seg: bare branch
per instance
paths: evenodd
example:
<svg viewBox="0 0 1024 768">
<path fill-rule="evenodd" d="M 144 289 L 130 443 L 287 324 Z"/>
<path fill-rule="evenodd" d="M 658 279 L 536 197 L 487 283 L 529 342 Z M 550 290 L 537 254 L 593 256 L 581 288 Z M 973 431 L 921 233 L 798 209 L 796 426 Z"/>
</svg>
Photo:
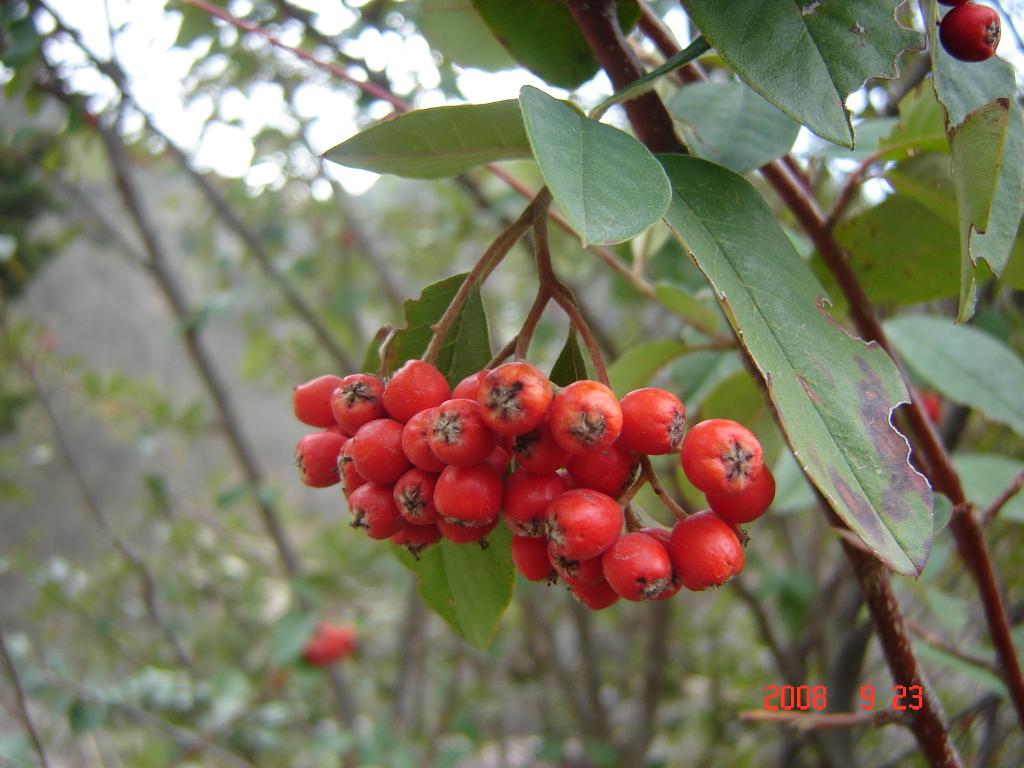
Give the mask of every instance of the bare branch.
<svg viewBox="0 0 1024 768">
<path fill-rule="evenodd" d="M 2 628 L 0 628 L 0 658 L 14 688 L 16 703 L 19 717 L 42 767 L 49 768 L 50 764 L 42 741 L 33 721 L 26 696 L 23 689 L 17 669 L 8 651 Z"/>
</svg>

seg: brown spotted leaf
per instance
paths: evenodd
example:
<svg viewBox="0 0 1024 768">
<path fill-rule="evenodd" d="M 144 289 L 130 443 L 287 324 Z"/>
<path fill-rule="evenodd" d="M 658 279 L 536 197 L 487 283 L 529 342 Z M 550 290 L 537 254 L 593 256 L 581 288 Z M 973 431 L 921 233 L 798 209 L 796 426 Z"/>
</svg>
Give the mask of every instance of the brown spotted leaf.
<svg viewBox="0 0 1024 768">
<path fill-rule="evenodd" d="M 839 516 L 878 558 L 900 573 L 915 575 L 922 571 L 932 542 L 932 493 L 925 479 L 908 464 L 908 444 L 890 423 L 893 408 L 907 400 L 905 385 L 892 361 L 881 348 L 852 337 L 835 324 L 827 311 L 825 291 L 790 243 L 757 191 L 742 177 L 722 167 L 692 157 L 668 156 L 661 158 L 673 188 L 673 198 L 666 220 L 711 284 L 721 306 L 766 383 L 787 438 L 803 470 Z"/>
</svg>

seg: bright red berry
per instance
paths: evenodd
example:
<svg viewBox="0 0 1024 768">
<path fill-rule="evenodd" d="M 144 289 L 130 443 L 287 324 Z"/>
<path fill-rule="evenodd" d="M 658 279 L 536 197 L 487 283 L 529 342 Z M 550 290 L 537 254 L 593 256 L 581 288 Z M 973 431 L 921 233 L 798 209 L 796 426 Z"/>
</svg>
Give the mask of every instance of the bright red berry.
<svg viewBox="0 0 1024 768">
<path fill-rule="evenodd" d="M 607 386 L 595 381 L 584 380 L 574 382 L 561 391 L 553 400 L 548 418 L 553 438 L 560 447 L 572 454 L 607 448 L 618 438 L 622 427 L 622 410 L 612 391 Z"/>
<path fill-rule="evenodd" d="M 443 374 L 434 366 L 423 361 L 414 359 L 406 362 L 389 380 L 383 393 L 383 403 L 389 415 L 393 418 L 404 423 L 420 411 L 439 405 L 450 398 L 450 388 Z"/>
<path fill-rule="evenodd" d="M 303 384 L 296 386 L 293 391 L 293 405 L 296 418 L 300 421 L 311 426 L 326 428 L 333 426 L 336 422 L 331 411 L 331 394 L 342 380 L 338 376 L 324 375 Z"/>
<path fill-rule="evenodd" d="M 602 554 L 602 566 L 604 578 L 617 594 L 628 600 L 637 601 L 662 598 L 665 594 L 679 591 L 675 579 L 671 559 L 665 546 L 656 538 L 640 532 L 624 534 Z"/>
<path fill-rule="evenodd" d="M 428 525 L 436 522 L 438 518 L 438 513 L 433 502 L 434 491 L 438 475 L 416 468 L 412 468 L 405 472 L 394 485 L 394 496 L 399 512 L 408 522 L 418 525 Z"/>
<path fill-rule="evenodd" d="M 507 470 L 510 462 L 510 457 L 508 452 L 500 444 L 495 446 L 491 452 L 485 460 L 485 462 L 495 468 L 502 477 Z"/>
<path fill-rule="evenodd" d="M 537 428 L 529 432 L 515 437 L 513 445 L 513 453 L 518 466 L 537 474 L 547 474 L 565 466 L 570 454 L 556 443 L 552 435 L 547 420 Z"/>
<path fill-rule="evenodd" d="M 483 463 L 468 467 L 450 465 L 443 470 L 435 484 L 433 500 L 439 514 L 449 522 L 469 526 L 486 526 L 497 518 L 502 504 L 503 488 L 500 474 L 490 464 Z"/>
<path fill-rule="evenodd" d="M 418 561 L 423 551 L 430 546 L 438 542 L 443 537 L 437 525 L 432 524 L 428 525 L 412 524 L 406 520 L 398 532 L 391 537 L 392 542 L 406 549 Z"/>
<path fill-rule="evenodd" d="M 1001 35 L 1001 24 L 999 14 L 991 7 L 965 2 L 944 15 L 939 26 L 939 38 L 943 47 L 954 58 L 968 62 L 978 62 L 986 60 L 995 54 Z"/>
<path fill-rule="evenodd" d="M 548 534 L 552 544 L 551 549 L 553 553 L 569 559 L 586 560 L 597 557 L 617 539 L 623 524 L 623 512 L 616 501 L 605 494 L 587 489 L 575 489 L 564 493 L 555 498 L 548 508 Z"/>
<path fill-rule="evenodd" d="M 487 542 L 483 541 L 486 536 L 491 533 L 500 520 L 496 517 L 485 525 L 467 525 L 442 518 L 438 520 L 437 525 L 443 536 L 450 541 L 457 544 L 463 544 L 475 542 L 480 542 L 481 547 L 487 547 Z"/>
<path fill-rule="evenodd" d="M 370 421 L 387 417 L 382 400 L 385 385 L 375 376 L 359 373 L 342 378 L 330 397 L 330 406 L 335 422 L 350 434 L 354 434 L 362 426 Z"/>
<path fill-rule="evenodd" d="M 696 424 L 687 434 L 682 445 L 680 458 L 683 470 L 692 484 L 705 493 L 740 493 L 762 471 L 763 461 L 761 447 L 756 437 L 746 428 L 734 421 L 723 419 L 709 419 Z"/>
<path fill-rule="evenodd" d="M 443 462 L 460 466 L 469 466 L 477 464 L 485 460 L 497 444 L 497 434 L 488 427 L 483 418 L 479 407 L 475 401 L 466 399 L 451 399 L 433 409 L 428 429 L 428 442 L 434 455 Z"/>
<path fill-rule="evenodd" d="M 775 482 L 771 472 L 766 466 L 741 493 L 706 493 L 708 504 L 718 517 L 732 525 L 739 525 L 752 522 L 761 516 L 771 505 L 775 494 Z"/>
<path fill-rule="evenodd" d="M 299 470 L 302 482 L 312 487 L 327 487 L 339 482 L 340 478 L 338 466 L 339 457 L 343 446 L 346 442 L 346 437 L 330 431 L 306 434 L 298 441 L 295 451 L 295 460 Z"/>
<path fill-rule="evenodd" d="M 526 578 L 532 581 L 545 581 L 550 584 L 557 581 L 558 576 L 548 557 L 548 543 L 546 539 L 513 535 L 511 541 L 511 557 L 516 570 Z"/>
<path fill-rule="evenodd" d="M 343 486 L 343 491 L 347 497 L 356 489 L 368 481 L 356 470 L 352 454 L 353 438 L 348 438 L 343 445 L 338 458 L 338 470 Z"/>
<path fill-rule="evenodd" d="M 375 539 L 387 539 L 396 534 L 403 527 L 403 519 L 399 513 L 393 494 L 393 486 L 368 482 L 354 491 L 349 498 L 349 506 L 352 518 L 351 527 L 359 529 L 364 529 L 369 537 Z"/>
<path fill-rule="evenodd" d="M 533 474 L 519 468 L 505 480 L 503 509 L 505 522 L 515 535 L 527 537 L 546 537 L 547 519 L 547 509 L 553 500 L 566 491 L 564 483 L 560 477 L 553 473 L 542 475 Z"/>
<path fill-rule="evenodd" d="M 496 432 L 503 435 L 520 435 L 535 429 L 544 419 L 553 398 L 551 382 L 539 369 L 525 362 L 510 362 L 490 371 L 480 384 L 477 397 L 485 422 Z"/>
<path fill-rule="evenodd" d="M 552 548 L 549 543 L 548 550 L 548 556 L 551 565 L 566 584 L 571 587 L 591 587 L 604 580 L 602 568 L 601 557 L 597 557 L 584 560 L 579 560 L 567 558 L 552 552 Z"/>
<path fill-rule="evenodd" d="M 934 424 L 940 424 L 942 415 L 942 399 L 940 395 L 933 391 L 928 390 L 919 392 L 919 399 L 924 410 L 930 421 Z"/>
<path fill-rule="evenodd" d="M 355 629 L 349 626 L 336 625 L 326 622 L 321 622 L 307 642 L 302 654 L 303 660 L 308 664 L 315 666 L 326 666 L 345 657 L 353 652 L 357 645 L 357 637 Z"/>
<path fill-rule="evenodd" d="M 671 536 L 669 552 L 676 576 L 687 589 L 695 591 L 723 584 L 742 569 L 744 562 L 743 547 L 733 528 L 719 518 L 710 510 L 705 510 L 677 522 Z"/>
<path fill-rule="evenodd" d="M 643 388 L 632 391 L 623 397 L 620 403 L 623 415 L 622 431 L 618 439 L 623 445 L 643 454 L 652 455 L 672 454 L 678 451 L 684 436 L 686 424 L 684 405 L 675 395 L 661 388 Z"/>
<path fill-rule="evenodd" d="M 635 451 L 616 442 L 604 450 L 575 454 L 569 461 L 567 465 L 568 472 L 575 482 L 576 486 L 596 490 L 613 497 L 619 497 L 630 483 L 634 476 L 639 465 L 640 458 Z"/>
<path fill-rule="evenodd" d="M 490 373 L 490 369 L 484 369 L 466 377 L 456 385 L 456 387 L 452 390 L 451 399 L 459 399 L 464 398 L 476 400 L 481 381 Z"/>
<path fill-rule="evenodd" d="M 402 447 L 403 424 L 392 419 L 378 419 L 361 426 L 353 438 L 352 455 L 356 470 L 367 480 L 376 483 L 393 483 L 410 467 L 410 463 Z"/>
<path fill-rule="evenodd" d="M 671 539 L 671 530 L 669 529 L 654 527 L 647 527 L 639 529 L 639 532 L 651 536 L 659 541 L 667 548 Z"/>
<path fill-rule="evenodd" d="M 434 409 L 430 408 L 419 412 L 411 417 L 405 424 L 402 435 L 402 447 L 404 452 L 413 465 L 428 472 L 440 472 L 447 464 L 436 457 L 429 444 L 429 431 L 434 411 Z"/>
<path fill-rule="evenodd" d="M 610 606 L 619 600 L 619 596 L 606 581 L 603 580 L 592 586 L 586 587 L 570 587 L 571 594 L 579 601 L 592 610 L 602 610 Z"/>
</svg>

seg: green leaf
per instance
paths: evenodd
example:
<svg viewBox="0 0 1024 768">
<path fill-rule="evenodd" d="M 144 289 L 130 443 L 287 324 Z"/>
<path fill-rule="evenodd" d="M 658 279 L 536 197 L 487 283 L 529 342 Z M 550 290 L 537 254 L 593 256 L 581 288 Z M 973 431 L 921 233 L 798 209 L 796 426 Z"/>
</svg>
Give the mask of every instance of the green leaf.
<svg viewBox="0 0 1024 768">
<path fill-rule="evenodd" d="M 850 262 L 870 299 L 901 304 L 910 304 L 942 296 L 957 295 L 959 283 L 958 230 L 952 222 L 935 214 L 907 195 L 896 194 L 858 215 L 844 221 L 835 228 L 836 238 L 850 255 Z M 814 258 L 815 271 L 827 285 L 833 280 L 819 257 Z"/>
<path fill-rule="evenodd" d="M 548 379 L 555 385 L 564 387 L 573 382 L 589 378 L 589 371 L 588 366 L 578 342 L 575 328 L 571 328 L 564 346 L 554 364 Z"/>
<path fill-rule="evenodd" d="M 921 379 L 948 399 L 978 410 L 991 420 L 1005 424 L 1019 434 L 1024 434 L 1024 364 L 1011 349 L 994 337 L 973 327 L 957 325 L 941 318 L 922 316 L 902 316 L 886 321 L 885 328 L 887 335 L 907 364 Z"/>
<path fill-rule="evenodd" d="M 995 101 L 970 113 L 964 121 L 950 132 L 950 142 L 952 149 L 952 170 L 959 212 L 961 247 L 961 276 L 959 310 L 958 317 L 962 322 L 973 315 L 975 303 L 975 272 L 976 262 L 971 253 L 971 239 L 974 233 L 986 231 L 990 211 L 996 190 L 1009 116 L 1009 101 L 1004 99 Z"/>
<path fill-rule="evenodd" d="M 341 165 L 410 178 L 436 178 L 456 175 L 478 165 L 504 160 L 530 157 L 530 151 L 518 103 L 512 100 L 484 104 L 445 106 L 412 111 L 386 120 L 367 129 L 327 151 L 323 157 Z"/>
<path fill-rule="evenodd" d="M 277 623 L 271 635 L 269 643 L 268 662 L 271 666 L 280 667 L 288 665 L 296 661 L 302 652 L 307 642 L 312 635 L 318 623 L 318 617 L 312 613 L 289 613 Z"/>
<path fill-rule="evenodd" d="M 437 366 L 453 385 L 469 374 L 483 368 L 492 356 L 491 352 L 487 316 L 478 287 L 474 288 L 448 333 L 438 356 Z M 404 304 L 405 326 L 397 332 L 391 346 L 394 368 L 400 367 L 407 360 L 420 357 L 427 348 L 433 333 L 432 326 L 441 318 L 466 277 L 464 273 L 450 277 L 426 287 L 418 298 L 407 300 Z M 363 371 L 376 372 L 380 364 L 378 343 L 371 343 L 363 364 Z"/>
<path fill-rule="evenodd" d="M 842 147 L 832 143 L 812 137 L 807 149 L 802 152 L 804 157 L 837 160 L 846 160 L 860 162 L 876 151 L 880 143 L 898 124 L 897 118 L 887 117 L 865 118 L 857 122 L 855 126 L 855 133 L 856 149 Z"/>
<path fill-rule="evenodd" d="M 472 0 L 472 4 L 494 35 L 504 46 L 515 60 L 551 85 L 571 90 L 584 83 L 597 73 L 599 66 L 588 45 L 562 0 Z M 618 7 L 619 25 L 628 33 L 639 17 L 639 8 L 634 0 L 620 0 Z"/>
<path fill-rule="evenodd" d="M 488 547 L 482 548 L 477 543 L 455 544 L 446 540 L 431 548 L 417 561 L 403 551 L 399 558 L 418 575 L 418 589 L 425 602 L 474 647 L 485 651 L 493 641 L 498 622 L 511 600 L 514 587 L 515 573 L 510 554 L 510 533 L 505 525 L 500 524 L 487 537 Z"/>
<path fill-rule="evenodd" d="M 686 355 L 671 366 L 670 378 L 690 414 L 699 409 L 707 396 L 716 389 L 719 384 L 741 369 L 742 365 L 738 353 L 734 351 L 716 351 L 709 350 L 694 352 Z"/>
<path fill-rule="evenodd" d="M 507 69 L 515 66 L 515 62 L 501 45 L 484 22 L 470 0 L 420 0 L 419 28 L 432 47 L 436 48 L 451 62 L 467 67 L 473 67 L 491 71 Z"/>
<path fill-rule="evenodd" d="M 76 697 L 69 706 L 67 715 L 70 728 L 74 734 L 78 735 L 101 726 L 106 720 L 107 712 L 105 706 Z"/>
<path fill-rule="evenodd" d="M 884 157 L 891 159 L 908 156 L 912 153 L 927 152 L 949 153 L 949 144 L 945 128 L 944 112 L 936 97 L 934 88 L 929 80 L 906 94 L 899 102 L 899 118 L 891 133 L 879 142 L 879 149 L 886 151 Z M 858 141 L 861 133 L 858 129 Z"/>
<path fill-rule="evenodd" d="M 937 24 L 928 24 L 928 31 L 933 70 L 933 80 L 937 98 L 946 110 L 949 126 L 954 127 L 963 122 L 970 113 L 999 98 L 1013 98 L 1016 88 L 1013 66 L 998 57 L 993 57 L 985 61 L 966 64 L 951 57 L 937 40 Z"/>
<path fill-rule="evenodd" d="M 853 148 L 854 136 L 844 104 L 845 98 L 870 78 L 897 77 L 896 57 L 904 50 L 921 46 L 921 36 L 897 24 L 895 11 L 901 0 L 826 0 L 814 3 L 795 3 L 791 0 L 682 0 L 688 15 L 721 56 L 742 79 L 768 101 L 824 139 Z"/>
<path fill-rule="evenodd" d="M 635 389 L 646 386 L 655 374 L 673 360 L 685 354 L 687 347 L 681 342 L 670 340 L 658 340 L 629 347 L 607 370 L 612 389 L 619 398 Z"/>
<path fill-rule="evenodd" d="M 907 195 L 928 209 L 934 214 L 948 221 L 951 226 L 957 227 L 957 218 L 956 195 L 951 174 L 949 157 L 938 153 L 926 153 L 911 157 L 898 163 L 885 174 L 886 179 L 899 193 Z"/>
<path fill-rule="evenodd" d="M 803 469 L 839 516 L 885 564 L 902 573 L 917 574 L 923 569 L 932 540 L 931 491 L 925 479 L 908 464 L 908 442 L 890 424 L 891 409 L 908 397 L 897 367 L 880 348 L 846 335 L 827 314 L 823 289 L 775 221 L 774 215 L 754 188 L 739 175 L 696 158 L 662 157 L 674 190 L 673 202 L 666 219 L 709 281 L 727 317 L 765 381 L 787 437 Z"/>
<path fill-rule="evenodd" d="M 1019 459 L 996 454 L 974 453 L 967 452 L 954 455 L 953 463 L 961 479 L 967 499 L 977 505 L 979 510 L 983 510 L 993 503 L 1011 483 L 1024 467 L 1024 463 Z M 1018 493 L 1004 506 L 999 514 L 999 518 L 1024 523 L 1024 493 Z"/>
<path fill-rule="evenodd" d="M 691 84 L 678 90 L 666 105 L 672 116 L 684 126 L 687 143 L 694 154 L 725 166 L 739 173 L 747 173 L 788 153 L 797 136 L 800 126 L 746 85 L 732 81 L 715 82 L 710 81 Z"/>
<path fill-rule="evenodd" d="M 590 120 L 573 107 L 529 86 L 524 86 L 520 92 L 520 103 L 530 143 L 542 173 L 555 199 L 585 245 L 592 243 L 616 243 L 635 237 L 656 222 L 667 210 L 671 195 L 667 179 L 659 163 L 643 145 L 630 135 L 613 127 Z"/>
<path fill-rule="evenodd" d="M 680 287 L 670 283 L 661 282 L 655 285 L 655 292 L 658 302 L 671 312 L 699 329 L 707 335 L 711 335 L 719 330 L 723 323 L 721 313 L 699 301 Z"/>
</svg>

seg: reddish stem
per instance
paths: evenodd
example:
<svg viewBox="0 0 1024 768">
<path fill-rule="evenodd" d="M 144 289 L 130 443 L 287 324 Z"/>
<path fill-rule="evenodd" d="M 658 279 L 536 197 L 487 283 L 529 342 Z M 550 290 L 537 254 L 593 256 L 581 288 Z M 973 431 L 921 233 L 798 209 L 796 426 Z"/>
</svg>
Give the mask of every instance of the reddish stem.
<svg viewBox="0 0 1024 768">
<path fill-rule="evenodd" d="M 652 489 L 666 508 L 670 511 L 677 520 L 683 520 L 689 515 L 668 493 L 661 484 L 657 476 L 649 457 L 642 454 L 640 458 L 643 476 L 651 486 Z"/>
</svg>

